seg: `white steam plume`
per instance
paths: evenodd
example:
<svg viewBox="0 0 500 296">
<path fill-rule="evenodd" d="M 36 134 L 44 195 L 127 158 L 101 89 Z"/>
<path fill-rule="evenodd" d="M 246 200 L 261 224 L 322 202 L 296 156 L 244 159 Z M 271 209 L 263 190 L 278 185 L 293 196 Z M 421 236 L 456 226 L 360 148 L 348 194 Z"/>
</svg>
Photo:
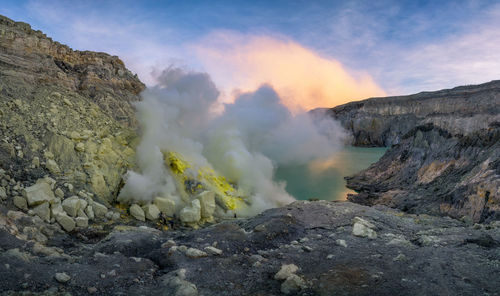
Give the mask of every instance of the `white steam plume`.
<svg viewBox="0 0 500 296">
<path fill-rule="evenodd" d="M 173 151 L 178 153 L 196 167 L 210 167 L 220 174 L 237 183 L 238 187 L 250 194 L 250 208 L 239 210 L 238 215 L 253 215 L 265 209 L 286 204 L 294 200 L 285 190 L 285 184 L 274 182 L 273 177 L 277 165 L 284 164 L 305 163 L 317 158 L 330 156 L 340 149 L 346 134 L 339 124 L 330 119 L 313 120 L 307 112 L 293 115 L 282 103 L 276 92 L 268 85 L 264 85 L 254 92 L 239 94 L 233 103 L 224 105 L 224 111 L 218 115 L 213 111 L 220 93 L 208 75 L 203 73 L 187 72 L 181 69 L 170 67 L 162 72 L 158 85 L 143 92 L 143 101 L 137 103 L 138 117 L 142 130 L 142 138 L 137 150 L 138 172 L 129 172 L 126 177 L 126 183 L 119 196 L 120 201 L 139 201 L 144 203 L 152 200 L 156 196 L 166 196 L 173 199 L 179 208 L 186 205 L 181 199 L 172 176 L 164 164 L 162 151 Z"/>
</svg>

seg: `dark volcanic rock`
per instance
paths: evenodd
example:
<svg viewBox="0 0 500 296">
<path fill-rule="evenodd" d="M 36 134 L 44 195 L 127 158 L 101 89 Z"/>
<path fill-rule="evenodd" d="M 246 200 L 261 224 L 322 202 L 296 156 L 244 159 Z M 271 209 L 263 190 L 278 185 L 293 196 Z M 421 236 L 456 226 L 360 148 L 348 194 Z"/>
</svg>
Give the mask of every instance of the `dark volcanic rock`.
<svg viewBox="0 0 500 296">
<path fill-rule="evenodd" d="M 254 218 L 229 221 L 198 230 L 164 232 L 145 227 L 117 227 L 102 240 L 89 244 L 67 234 L 59 234 L 72 244 L 57 256 L 35 253 L 31 242 L 26 242 L 21 246 L 14 238 L 1 246 L 5 250 L 0 256 L 0 285 L 7 295 L 15 291 L 41 292 L 50 289 L 59 293 L 69 292 L 73 295 L 86 295 L 90 289 L 100 295 L 182 295 L 179 290 L 193 288 L 201 295 L 281 295 L 283 280 L 275 280 L 274 276 L 284 264 L 295 264 L 298 268 L 294 275 L 303 280 L 306 286 L 291 294 L 300 295 L 387 295 L 388 291 L 396 295 L 498 295 L 498 275 L 500 271 L 500 226 L 498 222 L 472 227 L 453 219 L 407 214 L 384 207 L 367 207 L 347 202 L 297 202 L 283 208 L 269 210 Z M 367 225 L 377 236 L 371 239 L 355 232 L 352 227 L 356 223 Z M 66 283 L 58 283 L 54 277 L 57 272 L 64 272 L 72 278 Z M 192 249 L 207 250 L 201 257 L 191 255 Z M 215 247 L 223 252 L 219 255 L 210 253 L 206 247 Z M 12 219 L 6 218 L 7 226 Z"/>
<path fill-rule="evenodd" d="M 347 178 L 348 187 L 358 191 L 359 195 L 349 196 L 350 200 L 368 205 L 379 204 L 385 204 L 412 213 L 444 214 L 457 218 L 464 218 L 473 222 L 481 222 L 493 220 L 500 220 L 500 175 L 498 171 L 498 165 L 500 157 L 500 129 L 496 127 L 471 133 L 465 136 L 452 136 L 447 132 L 432 125 L 428 125 L 415 128 L 403 137 L 402 141 L 388 150 L 381 160 L 370 167 L 352 177 Z"/>
<path fill-rule="evenodd" d="M 319 109 L 314 112 L 324 112 L 340 121 L 345 128 L 351 132 L 354 137 L 354 146 L 384 146 L 389 147 L 400 142 L 403 135 L 418 126 L 431 123 L 450 133 L 463 135 L 487 128 L 494 122 L 500 122 L 500 80 L 479 85 L 462 86 L 451 89 L 432 92 L 422 92 L 414 95 L 393 97 L 375 98 L 349 103 L 330 109 Z"/>
<path fill-rule="evenodd" d="M 376 98 L 351 103 L 328 110 L 318 110 L 314 112 L 325 112 L 340 121 L 344 127 L 352 132 L 354 145 L 363 146 L 389 146 L 390 148 L 381 160 L 366 170 L 347 178 L 347 186 L 360 194 L 350 196 L 349 200 L 367 205 L 382 204 L 414 213 L 425 213 L 451 216 L 477 222 L 481 222 L 500 219 L 500 172 L 498 168 L 500 145 L 499 129 L 500 115 L 500 80 L 492 82 L 474 86 L 466 86 L 434 92 L 425 92 L 409 96 Z"/>
</svg>

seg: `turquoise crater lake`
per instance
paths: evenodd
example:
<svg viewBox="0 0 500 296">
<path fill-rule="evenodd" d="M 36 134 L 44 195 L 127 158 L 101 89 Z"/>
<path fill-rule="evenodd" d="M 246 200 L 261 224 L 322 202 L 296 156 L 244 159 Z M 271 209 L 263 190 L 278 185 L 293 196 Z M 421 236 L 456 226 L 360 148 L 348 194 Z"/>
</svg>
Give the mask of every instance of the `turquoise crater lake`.
<svg viewBox="0 0 500 296">
<path fill-rule="evenodd" d="M 344 177 L 352 175 L 368 167 L 379 160 L 388 148 L 374 148 L 346 147 L 328 159 L 317 160 L 305 165 L 284 166 L 278 167 L 275 176 L 275 180 L 280 181 L 286 181 L 286 191 L 299 200 L 305 200 L 313 198 L 324 200 L 345 200 L 348 193 L 354 192 L 347 188 Z"/>
</svg>

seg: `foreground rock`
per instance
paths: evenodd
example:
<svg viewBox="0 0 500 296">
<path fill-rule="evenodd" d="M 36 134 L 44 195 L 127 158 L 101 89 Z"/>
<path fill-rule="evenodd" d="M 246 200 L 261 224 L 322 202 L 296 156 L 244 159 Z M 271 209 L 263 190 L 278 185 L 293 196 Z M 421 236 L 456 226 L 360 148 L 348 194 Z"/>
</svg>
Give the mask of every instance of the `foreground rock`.
<svg viewBox="0 0 500 296">
<path fill-rule="evenodd" d="M 46 248 L 35 247 L 11 228 L 25 218 L 20 214 L 0 212 L 0 246 L 5 252 L 0 253 L 0 285 L 6 295 L 15 291 L 43 292 L 53 286 L 59 293 L 68 292 L 74 295 L 84 295 L 91 291 L 97 295 L 366 295 L 434 295 L 439 294 L 462 295 L 498 295 L 498 275 L 500 271 L 500 222 L 471 226 L 457 220 L 423 215 L 412 215 L 380 206 L 368 207 L 347 202 L 320 202 L 297 202 L 283 208 L 269 210 L 254 218 L 233 220 L 197 230 L 161 231 L 146 227 L 117 226 L 108 230 L 93 228 L 77 233 L 54 232 L 48 239 Z M 358 235 L 353 230 L 357 223 L 377 233 L 376 237 Z M 55 278 L 56 273 L 64 273 L 70 277 Z M 29 287 L 23 284 L 29 279 Z"/>
</svg>

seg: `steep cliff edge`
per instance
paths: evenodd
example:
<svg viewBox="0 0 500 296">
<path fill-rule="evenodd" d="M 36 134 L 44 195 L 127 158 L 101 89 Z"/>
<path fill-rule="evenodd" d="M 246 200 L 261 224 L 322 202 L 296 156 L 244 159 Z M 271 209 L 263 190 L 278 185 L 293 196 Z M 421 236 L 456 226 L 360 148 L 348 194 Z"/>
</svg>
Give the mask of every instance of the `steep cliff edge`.
<svg viewBox="0 0 500 296">
<path fill-rule="evenodd" d="M 500 148 L 500 80 L 474 86 L 466 86 L 434 92 L 426 92 L 409 96 L 377 98 L 351 103 L 323 111 L 341 121 L 344 127 L 352 132 L 354 145 L 363 146 L 387 146 L 391 147 L 381 160 L 362 172 L 347 178 L 348 187 L 356 190 L 359 194 L 350 196 L 349 200 L 369 205 L 384 204 L 414 213 L 426 213 L 446 215 L 475 222 L 481 222 L 500 219 L 500 172 L 499 168 Z"/>
<path fill-rule="evenodd" d="M 7 184 L 0 184 L 8 196 L 21 196 L 24 189 L 46 175 L 56 182 L 50 186 L 59 192 L 59 198 L 63 199 L 68 196 L 79 195 L 83 198 L 95 198 L 104 203 L 111 201 L 118 190 L 122 175 L 133 163 L 134 150 L 131 144 L 134 139 L 136 125 L 132 103 L 139 100 L 139 92 L 144 89 L 144 84 L 126 68 L 120 58 L 103 53 L 75 51 L 67 46 L 53 41 L 41 32 L 32 30 L 29 25 L 0 16 L 0 166 L 2 174 L 8 175 Z"/>
<path fill-rule="evenodd" d="M 340 121 L 344 127 L 350 131 L 354 137 L 354 146 L 384 146 L 389 147 L 400 142 L 402 136 L 417 126 L 431 123 L 435 126 L 447 131 L 452 134 L 463 135 L 469 134 L 481 129 L 487 128 L 491 123 L 500 121 L 500 79 L 485 84 L 469 86 L 462 86 L 450 89 L 433 92 L 422 92 L 414 95 L 378 98 L 373 98 L 361 101 L 353 102 L 330 109 L 323 109 L 324 112 Z"/>
</svg>

